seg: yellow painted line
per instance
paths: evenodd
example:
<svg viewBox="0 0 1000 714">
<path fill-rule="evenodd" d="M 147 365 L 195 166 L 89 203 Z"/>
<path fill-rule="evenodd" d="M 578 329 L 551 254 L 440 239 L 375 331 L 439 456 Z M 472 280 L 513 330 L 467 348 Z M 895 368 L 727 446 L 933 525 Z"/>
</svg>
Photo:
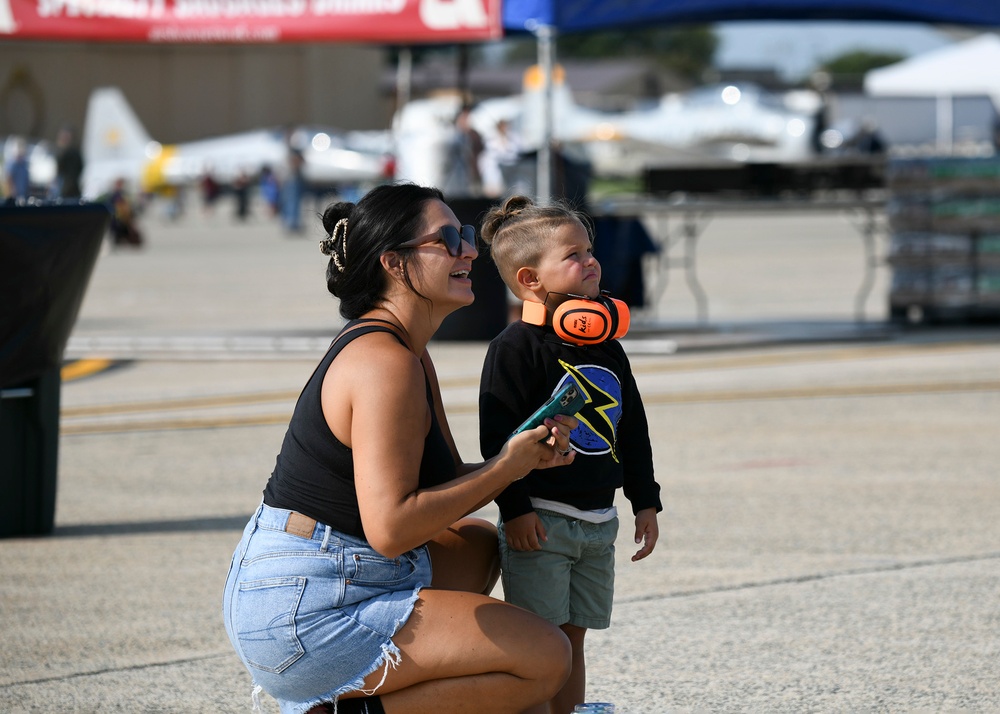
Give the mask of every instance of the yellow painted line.
<svg viewBox="0 0 1000 714">
<path fill-rule="evenodd" d="M 112 360 L 103 358 L 91 358 L 77 360 L 63 365 L 60 371 L 62 381 L 67 382 L 88 377 L 108 369 L 115 363 Z"/>
<path fill-rule="evenodd" d="M 298 391 L 283 391 L 222 395 L 63 408 L 61 416 L 67 419 L 80 419 L 84 423 L 63 423 L 60 433 L 74 435 L 145 431 L 225 428 L 287 424 L 291 411 L 276 414 L 239 417 L 200 417 L 169 419 L 140 419 L 110 423 L 86 423 L 87 417 L 164 412 L 172 410 L 218 408 L 280 402 L 295 403 Z M 634 371 L 645 374 L 830 361 L 838 361 L 957 352 L 982 349 L 997 349 L 994 343 L 969 342 L 965 343 L 929 343 L 913 345 L 880 345 L 814 350 L 769 351 L 753 354 L 699 356 L 682 360 L 672 357 L 650 361 L 633 362 Z M 1000 390 L 1000 381 L 987 380 L 972 382 L 911 383 L 779 388 L 762 390 L 735 390 L 644 393 L 646 405 L 687 404 L 722 402 L 832 398 L 954 393 Z M 77 379 L 107 368 L 113 363 L 109 359 L 79 360 L 64 367 L 64 379 Z M 478 387 L 479 374 L 440 379 L 442 388 Z M 477 403 L 446 404 L 449 414 L 469 415 L 478 413 Z"/>
<path fill-rule="evenodd" d="M 643 404 L 679 404 L 712 402 L 834 398 L 959 393 L 987 391 L 1000 391 L 1000 381 L 983 381 L 979 382 L 945 383 L 910 383 L 831 386 L 824 387 L 782 388 L 765 390 L 688 392 L 666 393 L 643 395 Z"/>
<path fill-rule="evenodd" d="M 63 408 L 60 413 L 61 417 L 70 418 L 116 414 L 163 411 L 184 409 L 221 407 L 286 401 L 294 403 L 300 393 L 296 391 L 275 391 L 258 393 L 208 396 L 204 397 L 188 397 L 177 399 L 73 407 Z"/>
<path fill-rule="evenodd" d="M 790 388 L 762 390 L 686 392 L 643 394 L 643 402 L 647 406 L 670 404 L 688 404 L 722 402 L 894 396 L 1000 391 L 1000 380 L 969 382 L 909 383 Z M 60 430 L 63 435 L 86 435 L 131 432 L 198 429 L 212 429 L 287 424 L 291 411 L 285 413 L 239 417 L 214 417 L 125 421 L 116 423 L 64 424 Z M 445 405 L 449 415 L 473 415 L 478 413 L 478 404 L 470 402 Z"/>
<path fill-rule="evenodd" d="M 1000 381 L 990 381 L 954 383 L 912 383 L 834 386 L 823 387 L 781 388 L 762 390 L 747 390 L 659 393 L 643 393 L 643 405 L 662 404 L 677 404 L 715 402 L 862 397 L 976 392 L 981 391 L 1000 391 Z M 445 404 L 448 414 L 461 414 L 478 413 L 478 404 Z"/>
<path fill-rule="evenodd" d="M 167 431 L 201 429 L 210 429 L 287 424 L 291 416 L 291 412 L 279 415 L 265 415 L 245 417 L 209 418 L 200 419 L 196 418 L 165 420 L 124 422 L 110 424 L 78 424 L 62 425 L 59 432 L 63 435 L 84 435 L 150 431 Z"/>
<path fill-rule="evenodd" d="M 789 364 L 803 364 L 912 356 L 933 355 L 987 349 L 998 350 L 997 343 L 985 342 L 929 343 L 905 345 L 880 345 L 826 349 L 768 350 L 757 353 L 728 355 L 679 353 L 665 358 L 658 358 L 654 355 L 635 354 L 630 356 L 633 373 L 646 375 L 752 367 L 779 366 Z M 481 378 L 478 374 L 474 376 L 438 377 L 442 388 L 478 387 Z"/>
<path fill-rule="evenodd" d="M 909 345 L 884 345 L 822 350 L 763 352 L 758 354 L 693 356 L 680 360 L 676 357 L 652 361 L 640 360 L 641 355 L 633 356 L 633 373 L 646 374 L 697 371 L 724 368 L 748 367 L 831 361 L 843 361 L 881 357 L 962 351 L 986 348 L 997 349 L 997 344 L 985 342 L 970 342 Z M 60 416 L 72 418 L 112 414 L 242 405 L 286 401 L 294 402 L 300 393 L 296 391 L 275 391 L 249 394 L 222 395 L 63 408 Z M 63 366 L 63 381 L 78 379 L 108 368 L 114 362 L 104 359 L 86 359 Z M 478 373 L 474 375 L 450 377 L 438 375 L 442 389 L 478 387 L 481 378 Z"/>
<path fill-rule="evenodd" d="M 642 355 L 631 356 L 633 373 L 654 374 L 664 372 L 683 372 L 725 368 L 751 367 L 845 361 L 906 356 L 920 356 L 928 354 L 944 354 L 985 349 L 997 350 L 997 343 L 985 342 L 930 343 L 903 345 L 891 344 L 831 349 L 784 351 L 765 351 L 753 354 L 719 355 L 678 355 L 667 360 L 641 361 Z"/>
</svg>

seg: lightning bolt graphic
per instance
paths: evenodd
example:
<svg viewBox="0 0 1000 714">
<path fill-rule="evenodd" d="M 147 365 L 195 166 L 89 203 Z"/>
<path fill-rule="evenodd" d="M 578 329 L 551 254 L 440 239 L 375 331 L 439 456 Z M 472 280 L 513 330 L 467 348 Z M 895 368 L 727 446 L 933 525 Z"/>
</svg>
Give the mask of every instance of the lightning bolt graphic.
<svg viewBox="0 0 1000 714">
<path fill-rule="evenodd" d="M 618 462 L 616 450 L 616 433 L 615 424 L 607 413 L 620 405 L 619 400 L 588 378 L 577 368 L 560 359 L 560 364 L 570 377 L 574 379 L 586 397 L 586 405 L 577 415 L 582 424 L 586 425 L 589 429 L 607 445 L 613 459 Z"/>
</svg>

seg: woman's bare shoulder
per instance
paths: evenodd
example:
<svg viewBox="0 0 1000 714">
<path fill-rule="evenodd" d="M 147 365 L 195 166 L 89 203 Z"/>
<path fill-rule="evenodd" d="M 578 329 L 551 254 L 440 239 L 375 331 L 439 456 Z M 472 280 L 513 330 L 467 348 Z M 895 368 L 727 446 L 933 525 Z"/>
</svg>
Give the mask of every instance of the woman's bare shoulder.
<svg viewBox="0 0 1000 714">
<path fill-rule="evenodd" d="M 328 374 L 337 374 L 340 379 L 347 378 L 352 386 L 370 389 L 393 384 L 411 387 L 423 385 L 424 374 L 420 358 L 411 351 L 392 334 L 381 332 L 375 332 L 359 337 L 346 346 L 332 363 Z"/>
</svg>

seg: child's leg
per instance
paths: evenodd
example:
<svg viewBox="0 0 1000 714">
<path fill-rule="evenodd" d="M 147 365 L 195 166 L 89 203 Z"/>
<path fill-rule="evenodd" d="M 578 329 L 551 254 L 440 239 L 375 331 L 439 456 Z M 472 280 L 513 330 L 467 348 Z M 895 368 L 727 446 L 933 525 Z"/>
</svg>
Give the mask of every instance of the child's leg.
<svg viewBox="0 0 1000 714">
<path fill-rule="evenodd" d="M 550 714 L 571 714 L 576 705 L 586 701 L 586 668 L 584 642 L 587 631 L 592 628 L 602 629 L 610 626 L 614 587 L 614 544 L 618 530 L 618 518 L 598 524 L 575 520 L 571 522 L 573 539 L 580 544 L 580 554 L 573 564 L 570 577 L 570 621 L 559 626 L 569 640 L 572 653 L 572 668 L 569 678 L 562 688 L 550 702 Z"/>
<path fill-rule="evenodd" d="M 586 672 L 584 642 L 587 629 L 567 623 L 559 627 L 568 636 L 572 649 L 572 670 L 569 678 L 563 687 L 550 702 L 550 714 L 571 714 L 575 706 L 586 701 Z"/>
</svg>

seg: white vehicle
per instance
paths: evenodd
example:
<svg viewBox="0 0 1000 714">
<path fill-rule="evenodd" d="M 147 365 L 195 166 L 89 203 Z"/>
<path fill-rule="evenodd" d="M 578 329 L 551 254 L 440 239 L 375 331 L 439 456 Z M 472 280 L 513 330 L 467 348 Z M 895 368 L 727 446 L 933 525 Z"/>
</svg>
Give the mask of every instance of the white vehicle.
<svg viewBox="0 0 1000 714">
<path fill-rule="evenodd" d="M 84 127 L 82 148 L 85 159 L 83 190 L 84 198 L 94 198 L 106 192 L 120 179 L 135 191 L 154 192 L 195 183 L 208 173 L 221 185 L 228 185 L 241 176 L 256 176 L 265 165 L 280 175 L 287 170 L 292 149 L 301 154 L 303 177 L 307 186 L 316 191 L 379 183 L 392 178 L 394 165 L 389 134 L 385 132 L 342 132 L 331 128 L 302 126 L 289 129 L 264 129 L 173 145 L 163 145 L 152 139 L 118 88 L 108 87 L 95 90 L 90 98 Z"/>
</svg>

